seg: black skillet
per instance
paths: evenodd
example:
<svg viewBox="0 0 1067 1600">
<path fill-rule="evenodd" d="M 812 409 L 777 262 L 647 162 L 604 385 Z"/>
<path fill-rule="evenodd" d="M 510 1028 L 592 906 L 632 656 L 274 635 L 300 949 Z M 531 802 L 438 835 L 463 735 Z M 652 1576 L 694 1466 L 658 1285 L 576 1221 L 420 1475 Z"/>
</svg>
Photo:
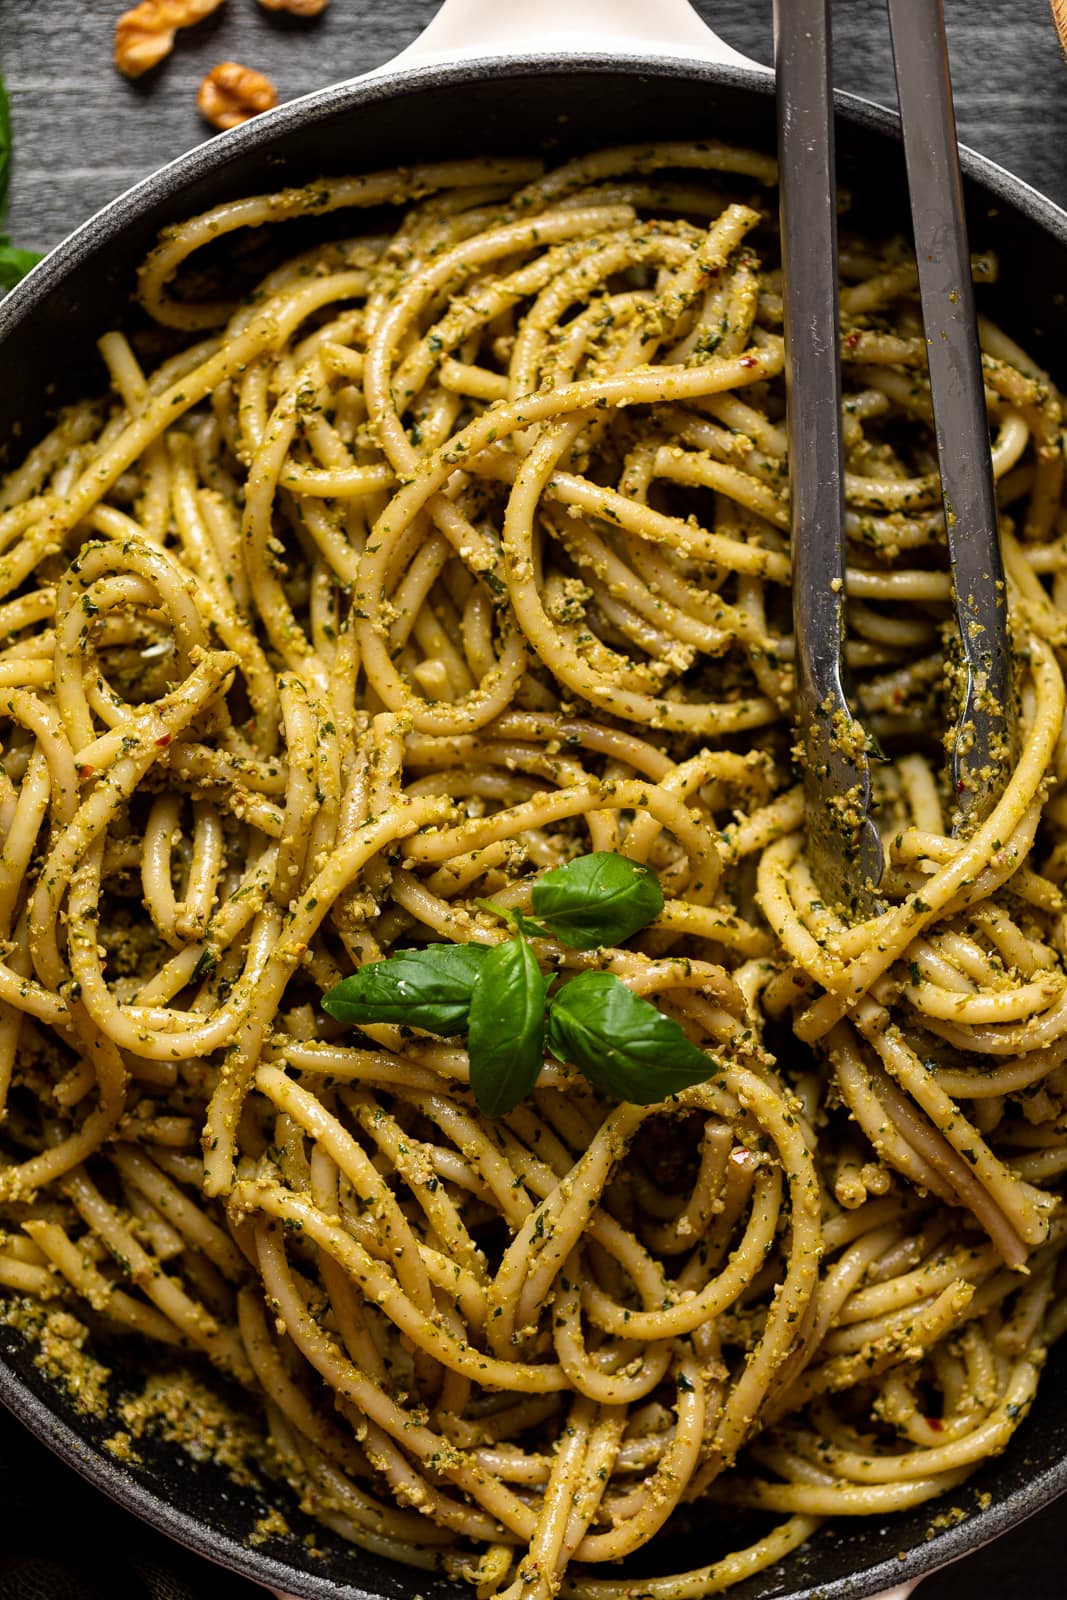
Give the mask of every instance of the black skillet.
<svg viewBox="0 0 1067 1600">
<path fill-rule="evenodd" d="M 325 171 L 357 171 L 452 155 L 544 151 L 560 157 L 580 148 L 646 139 L 718 137 L 774 149 L 773 79 L 714 38 L 684 0 L 531 0 L 448 0 L 414 47 L 376 73 L 298 100 L 190 152 L 116 200 L 63 243 L 0 306 L 0 444 L 16 455 L 34 440 L 57 403 L 102 387 L 94 338 L 126 316 L 135 268 L 163 225 L 231 197 L 310 179 Z M 357 1551 L 284 1504 L 291 1532 L 254 1545 L 247 1541 L 269 1505 L 256 1489 L 238 1487 L 217 1466 L 195 1464 L 173 1448 L 142 1441 L 136 1463 L 121 1464 L 103 1447 L 117 1421 L 85 1419 L 38 1369 L 17 1335 L 0 1326 L 0 1400 L 60 1457 L 115 1500 L 194 1551 L 281 1592 L 311 1600 L 470 1600 L 470 1589 Z M 893 1517 L 838 1522 L 778 1566 L 730 1591 L 739 1600 L 871 1600 L 883 1590 L 902 1597 L 918 1578 L 1006 1531 L 1067 1488 L 1067 1351 L 1053 1354 L 1035 1408 L 1004 1455 L 949 1498 L 965 1519 L 935 1530 L 936 1505 Z M 1067 373 L 1067 213 L 994 164 L 965 151 L 972 247 L 997 251 L 1002 274 L 980 303 L 1055 373 Z M 853 220 L 878 235 L 906 227 L 907 207 L 895 118 L 855 96 L 839 96 L 838 176 L 854 197 Z M 728 1516 L 721 1535 L 710 1511 L 701 1530 L 673 1537 L 658 1570 L 700 1566 L 754 1533 Z M 643 1565 L 633 1568 L 635 1600 L 641 1593 Z M 135 1380 L 116 1356 L 116 1379 Z"/>
</svg>

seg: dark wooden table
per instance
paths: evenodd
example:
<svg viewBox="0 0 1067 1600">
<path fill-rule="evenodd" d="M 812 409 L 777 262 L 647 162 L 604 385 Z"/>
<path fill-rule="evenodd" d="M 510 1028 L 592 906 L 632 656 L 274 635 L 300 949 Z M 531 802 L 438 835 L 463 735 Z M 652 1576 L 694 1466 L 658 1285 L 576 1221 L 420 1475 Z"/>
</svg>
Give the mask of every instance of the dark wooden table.
<svg viewBox="0 0 1067 1600">
<path fill-rule="evenodd" d="M 218 15 L 182 36 L 170 61 L 135 85 L 121 79 L 111 65 L 112 26 L 120 0 L 0 0 L 0 58 L 11 99 L 17 149 L 8 225 L 17 242 L 46 249 L 130 183 L 201 140 L 207 131 L 194 106 L 201 76 L 222 59 L 235 59 L 268 73 L 284 100 L 379 65 L 408 43 L 436 10 L 435 0 L 334 0 L 323 17 L 311 22 L 265 13 L 251 0 L 229 0 Z M 125 1600 L 167 1593 L 150 1571 L 170 1570 L 170 1595 L 196 1600 L 236 1600 L 252 1593 L 249 1587 L 171 1549 L 68 1475 L 5 1417 L 0 1420 L 0 1600 L 46 1600 L 103 1595 Z M 1067 76 L 1044 0 L 946 0 L 959 122 L 963 139 L 1067 206 Z M 1055 1507 L 990 1548 L 923 1584 L 921 1600 L 1062 1600 L 1067 1591 L 1062 1555 L 1064 1510 Z M 835 17 L 837 81 L 845 88 L 891 104 L 893 92 L 883 0 L 838 0 Z M 771 59 L 770 0 L 697 0 L 697 8 L 734 47 L 763 62 Z M 95 1577 L 80 1557 L 84 1588 L 65 1570 L 67 1549 L 95 1550 L 100 1559 Z M 137 1548 L 137 1571 L 118 1578 L 108 1553 Z M 56 1539 L 56 1516 L 47 1508 L 62 1508 L 62 1541 Z"/>
</svg>

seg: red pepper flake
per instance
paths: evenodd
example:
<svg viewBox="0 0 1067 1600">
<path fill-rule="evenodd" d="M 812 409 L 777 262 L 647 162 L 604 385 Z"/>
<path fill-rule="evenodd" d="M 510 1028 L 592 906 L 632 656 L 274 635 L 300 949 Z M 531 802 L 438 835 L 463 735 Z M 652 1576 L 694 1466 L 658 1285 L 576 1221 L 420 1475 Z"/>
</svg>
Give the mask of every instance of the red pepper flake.
<svg viewBox="0 0 1067 1600">
<path fill-rule="evenodd" d="M 758 357 L 746 355 L 739 358 L 739 364 L 742 368 L 751 369 L 759 366 Z"/>
<path fill-rule="evenodd" d="M 853 331 L 846 336 L 844 342 L 846 348 L 853 351 L 858 345 L 861 338 L 861 331 Z"/>
<path fill-rule="evenodd" d="M 96 769 L 91 765 L 81 765 L 78 769 L 79 778 L 86 781 L 94 776 Z"/>
<path fill-rule="evenodd" d="M 942 1419 L 935 1417 L 926 1417 L 925 1420 L 927 1424 L 933 1431 L 938 1432 L 942 1431 L 944 1425 Z"/>
<path fill-rule="evenodd" d="M 172 740 L 172 734 L 168 732 L 155 740 L 155 745 L 162 748 L 168 746 Z"/>
</svg>

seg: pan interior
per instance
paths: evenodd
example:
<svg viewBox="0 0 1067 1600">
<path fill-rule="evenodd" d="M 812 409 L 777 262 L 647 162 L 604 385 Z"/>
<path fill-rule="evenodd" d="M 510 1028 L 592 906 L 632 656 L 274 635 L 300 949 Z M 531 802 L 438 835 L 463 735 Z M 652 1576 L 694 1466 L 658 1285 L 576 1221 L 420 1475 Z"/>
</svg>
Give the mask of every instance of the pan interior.
<svg viewBox="0 0 1067 1600">
<path fill-rule="evenodd" d="M 483 69 L 437 69 L 328 91 L 195 152 L 121 199 L 75 235 L 0 311 L 6 381 L 0 388 L 0 445 L 18 454 L 40 433 L 58 404 L 103 385 L 93 340 L 104 329 L 127 321 L 134 270 L 162 226 L 228 198 L 309 180 L 323 172 L 365 171 L 427 159 L 543 150 L 551 160 L 601 144 L 668 138 L 722 138 L 766 148 L 773 145 L 773 107 L 766 78 L 732 69 L 587 60 L 565 70 L 520 62 Z M 438 1600 L 471 1593 L 440 1577 L 397 1567 L 352 1547 L 284 1504 L 291 1534 L 248 1543 L 268 1506 L 254 1485 L 240 1486 L 211 1462 L 196 1464 L 170 1446 L 139 1442 L 140 1461 L 121 1464 L 103 1446 L 116 1430 L 115 1418 L 85 1418 L 33 1363 L 33 1353 L 11 1329 L 0 1325 L 0 1396 L 41 1438 L 107 1492 L 185 1544 L 254 1578 L 300 1596 L 358 1595 Z M 1051 1359 L 1034 1416 L 1021 1427 L 1004 1456 L 942 1502 L 888 1518 L 839 1521 L 777 1567 L 731 1590 L 738 1600 L 859 1597 L 911 1578 L 972 1548 L 1038 1508 L 1067 1483 L 1067 1351 Z M 997 285 L 981 289 L 981 305 L 1050 370 L 1067 372 L 1067 307 L 1061 287 L 1067 258 L 1067 217 L 993 169 L 973 161 L 968 193 L 972 248 L 995 250 L 1001 268 Z M 839 181 L 851 193 L 851 222 L 876 236 L 900 230 L 906 210 L 900 153 L 887 115 L 852 101 L 839 145 Z M 702 1532 L 671 1539 L 671 1570 L 701 1566 L 739 1540 L 732 1522 L 718 1551 Z M 108 1351 L 120 1386 L 136 1377 L 137 1354 Z M 644 1567 L 635 1567 L 633 1594 L 640 1597 Z"/>
</svg>

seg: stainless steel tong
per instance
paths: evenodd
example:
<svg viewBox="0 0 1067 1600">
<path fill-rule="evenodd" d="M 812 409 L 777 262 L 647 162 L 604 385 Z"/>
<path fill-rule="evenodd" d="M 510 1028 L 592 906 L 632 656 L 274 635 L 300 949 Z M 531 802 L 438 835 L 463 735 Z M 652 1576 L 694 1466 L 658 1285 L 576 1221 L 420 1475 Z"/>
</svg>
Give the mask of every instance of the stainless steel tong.
<svg viewBox="0 0 1067 1600">
<path fill-rule="evenodd" d="M 798 729 L 804 775 L 810 859 L 823 896 L 860 914 L 873 909 L 883 864 L 881 842 L 871 814 L 871 743 L 849 704 L 844 663 L 846 556 L 837 285 L 837 241 L 831 57 L 830 0 L 774 0 L 786 327 Z M 946 42 L 941 0 L 888 0 L 959 644 L 963 694 L 950 744 L 956 831 L 964 830 L 989 813 L 1011 768 L 1014 743 L 1014 700 L 1005 587 Z"/>
</svg>

